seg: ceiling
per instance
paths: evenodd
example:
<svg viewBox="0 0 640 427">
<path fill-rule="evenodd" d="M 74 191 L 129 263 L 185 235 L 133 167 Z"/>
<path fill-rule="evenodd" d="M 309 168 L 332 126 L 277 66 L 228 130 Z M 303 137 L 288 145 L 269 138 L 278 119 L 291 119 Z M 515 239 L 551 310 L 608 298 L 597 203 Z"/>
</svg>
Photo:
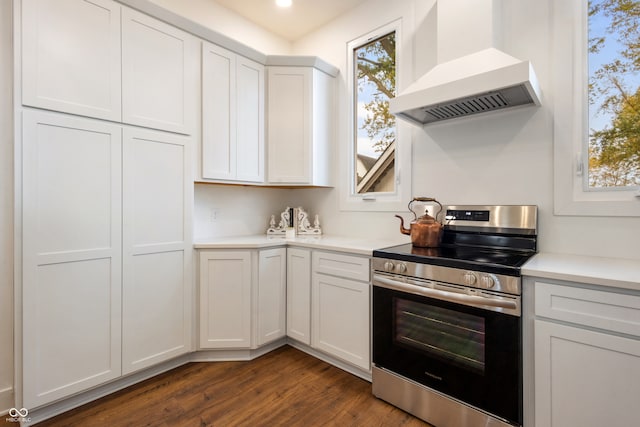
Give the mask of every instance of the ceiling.
<svg viewBox="0 0 640 427">
<path fill-rule="evenodd" d="M 340 15 L 362 3 L 367 0 L 293 0 L 293 5 L 288 8 L 280 8 L 275 5 L 275 0 L 212 0 L 217 3 L 235 12 L 269 31 L 290 41 L 294 41 L 327 23 Z"/>
</svg>

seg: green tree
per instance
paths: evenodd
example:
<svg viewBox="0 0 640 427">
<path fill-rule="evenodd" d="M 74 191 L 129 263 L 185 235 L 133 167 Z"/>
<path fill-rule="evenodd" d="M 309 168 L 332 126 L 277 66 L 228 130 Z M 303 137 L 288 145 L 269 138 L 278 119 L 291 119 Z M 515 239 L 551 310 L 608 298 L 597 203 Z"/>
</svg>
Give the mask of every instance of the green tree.
<svg viewBox="0 0 640 427">
<path fill-rule="evenodd" d="M 589 5 L 589 19 L 606 18 L 607 25 L 604 34 L 590 34 L 589 43 L 589 54 L 599 54 L 613 38 L 623 47 L 612 60 L 602 65 L 590 76 L 589 87 L 589 100 L 591 105 L 597 106 L 599 113 L 612 117 L 611 123 L 603 129 L 590 131 L 589 154 L 590 185 L 598 187 L 640 185 L 640 89 L 638 76 L 640 72 L 640 1 L 628 0 L 590 0 Z"/>
<path fill-rule="evenodd" d="M 375 85 L 376 90 L 373 95 L 373 99 L 365 104 L 364 108 L 369 112 L 368 116 L 364 120 L 363 128 L 373 143 L 373 147 L 377 153 L 383 152 L 395 139 L 395 117 L 389 111 L 389 99 L 395 97 L 396 79 L 395 53 L 396 47 L 394 32 L 367 44 L 358 49 L 356 53 L 358 89 L 362 92 L 364 85 L 371 83 Z"/>
</svg>

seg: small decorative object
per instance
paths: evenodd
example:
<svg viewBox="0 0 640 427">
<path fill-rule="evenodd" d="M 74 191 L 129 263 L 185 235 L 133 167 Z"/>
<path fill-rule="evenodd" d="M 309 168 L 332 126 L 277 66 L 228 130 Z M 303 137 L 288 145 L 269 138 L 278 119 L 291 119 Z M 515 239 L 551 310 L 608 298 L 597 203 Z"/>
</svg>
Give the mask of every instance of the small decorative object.
<svg viewBox="0 0 640 427">
<path fill-rule="evenodd" d="M 280 220 L 276 226 L 276 216 L 272 214 L 268 225 L 267 234 L 272 235 L 284 235 L 288 238 L 292 238 L 296 235 L 321 235 L 322 231 L 320 225 L 319 217 L 316 213 L 314 220 L 313 227 L 310 223 L 308 214 L 302 207 L 294 208 L 286 207 L 284 211 L 280 213 Z"/>
<path fill-rule="evenodd" d="M 321 235 L 322 233 L 320 226 L 319 218 L 317 214 L 315 215 L 314 220 L 314 224 L 315 225 L 311 226 L 308 213 L 301 207 L 297 207 L 295 211 L 296 219 L 296 233 L 303 235 Z"/>
</svg>

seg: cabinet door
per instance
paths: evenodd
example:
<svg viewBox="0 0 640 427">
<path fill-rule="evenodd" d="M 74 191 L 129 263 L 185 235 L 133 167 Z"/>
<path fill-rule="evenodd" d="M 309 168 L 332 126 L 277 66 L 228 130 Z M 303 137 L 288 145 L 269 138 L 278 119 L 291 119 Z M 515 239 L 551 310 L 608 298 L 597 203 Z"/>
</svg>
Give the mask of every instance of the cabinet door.
<svg viewBox="0 0 640 427">
<path fill-rule="evenodd" d="M 202 43 L 202 82 L 203 86 L 202 103 L 202 172 L 203 178 L 210 179 L 233 180 L 236 176 L 236 68 L 236 54 L 210 43 Z"/>
<path fill-rule="evenodd" d="M 124 7 L 122 11 L 122 74 L 123 122 L 147 127 L 187 134 L 193 133 L 195 123 L 198 83 L 197 61 L 198 57 L 198 47 L 195 38 L 184 32 L 148 16 Z"/>
<path fill-rule="evenodd" d="M 257 344 L 262 345 L 286 336 L 286 248 L 276 248 L 278 249 L 263 250 L 259 252 L 258 297 L 257 331 Z"/>
<path fill-rule="evenodd" d="M 22 0 L 22 101 L 26 105 L 115 121 L 121 121 L 121 68 L 120 5 L 110 0 Z"/>
<path fill-rule="evenodd" d="M 311 345 L 311 258 L 309 250 L 293 248 L 287 248 L 287 336 L 308 345 Z"/>
<path fill-rule="evenodd" d="M 312 69 L 305 67 L 269 67 L 268 74 L 268 181 L 275 183 L 296 183 L 309 184 L 311 180 L 311 124 L 312 80 Z"/>
<path fill-rule="evenodd" d="M 23 111 L 23 195 L 23 269 L 22 273 L 23 359 L 23 406 L 33 408 L 84 390 L 120 376 L 121 367 L 121 127 L 102 122 L 50 113 Z"/>
<path fill-rule="evenodd" d="M 535 320 L 535 425 L 542 427 L 619 427 L 636 425 L 640 417 L 640 408 L 637 403 L 640 392 L 640 341 L 539 320 Z"/>
<path fill-rule="evenodd" d="M 192 198 L 190 140 L 186 137 L 159 132 L 126 127 L 124 131 L 123 154 L 123 302 L 123 372 L 128 373 L 161 362 L 191 350 L 192 287 L 191 282 L 191 214 Z"/>
<path fill-rule="evenodd" d="M 252 278 L 251 251 L 200 251 L 200 348 L 249 348 L 251 344 L 251 290 Z"/>
<path fill-rule="evenodd" d="M 241 181 L 258 182 L 264 182 L 264 154 L 265 150 L 264 131 L 264 66 L 238 55 L 236 64 L 237 76 L 237 100 L 236 104 L 237 110 L 236 118 L 237 122 L 236 140 L 237 162 L 237 180 Z"/>
<path fill-rule="evenodd" d="M 370 370 L 370 325 L 369 305 L 370 284 L 366 283 L 315 273 L 312 280 L 312 346 L 351 363 L 360 368 Z"/>
</svg>

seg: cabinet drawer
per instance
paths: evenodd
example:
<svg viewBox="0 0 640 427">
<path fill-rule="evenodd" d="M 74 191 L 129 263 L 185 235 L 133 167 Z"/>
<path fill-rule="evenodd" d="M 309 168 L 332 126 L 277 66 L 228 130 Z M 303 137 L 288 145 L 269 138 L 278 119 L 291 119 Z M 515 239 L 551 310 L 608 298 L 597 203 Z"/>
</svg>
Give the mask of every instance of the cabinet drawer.
<svg viewBox="0 0 640 427">
<path fill-rule="evenodd" d="M 313 271 L 319 273 L 327 274 L 362 281 L 369 282 L 370 269 L 369 258 L 338 254 L 324 252 L 314 251 L 312 261 Z"/>
<path fill-rule="evenodd" d="M 540 316 L 637 336 L 640 336 L 640 297 L 636 296 L 552 284 L 541 282 L 535 282 L 535 316 Z"/>
</svg>

